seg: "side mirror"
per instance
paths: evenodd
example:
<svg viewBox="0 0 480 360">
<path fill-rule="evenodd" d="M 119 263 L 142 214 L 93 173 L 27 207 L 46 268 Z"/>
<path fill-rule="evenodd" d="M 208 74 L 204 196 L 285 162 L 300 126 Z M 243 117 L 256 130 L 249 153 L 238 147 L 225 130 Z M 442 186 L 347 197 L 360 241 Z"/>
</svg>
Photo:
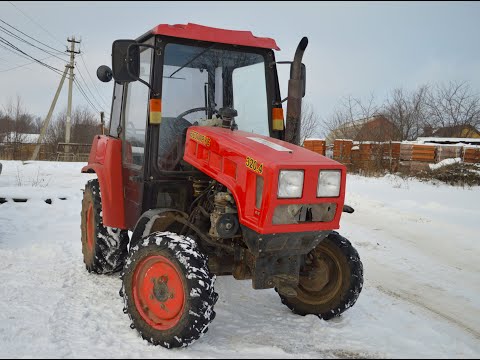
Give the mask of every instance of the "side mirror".
<svg viewBox="0 0 480 360">
<path fill-rule="evenodd" d="M 134 40 L 117 40 L 113 42 L 112 49 L 112 68 L 113 78 L 120 83 L 126 83 L 135 81 L 139 79 L 140 69 L 140 57 L 139 44 Z"/>
<path fill-rule="evenodd" d="M 97 70 L 97 77 L 100 81 L 104 82 L 108 82 L 111 81 L 112 77 L 112 71 L 108 66 L 104 65 L 101 65 Z"/>
</svg>

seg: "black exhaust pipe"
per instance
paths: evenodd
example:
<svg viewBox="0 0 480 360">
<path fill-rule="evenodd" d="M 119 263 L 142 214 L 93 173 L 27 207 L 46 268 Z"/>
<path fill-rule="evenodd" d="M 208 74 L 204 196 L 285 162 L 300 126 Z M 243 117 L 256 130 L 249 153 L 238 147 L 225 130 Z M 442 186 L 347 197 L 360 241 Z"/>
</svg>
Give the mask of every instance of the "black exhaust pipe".
<svg viewBox="0 0 480 360">
<path fill-rule="evenodd" d="M 289 142 L 296 145 L 300 145 L 301 119 L 301 109 L 303 93 L 302 64 L 302 58 L 305 50 L 308 44 L 308 37 L 303 37 L 297 47 L 292 64 L 291 63 L 290 77 L 288 85 L 288 96 L 286 120 L 285 141 Z"/>
</svg>

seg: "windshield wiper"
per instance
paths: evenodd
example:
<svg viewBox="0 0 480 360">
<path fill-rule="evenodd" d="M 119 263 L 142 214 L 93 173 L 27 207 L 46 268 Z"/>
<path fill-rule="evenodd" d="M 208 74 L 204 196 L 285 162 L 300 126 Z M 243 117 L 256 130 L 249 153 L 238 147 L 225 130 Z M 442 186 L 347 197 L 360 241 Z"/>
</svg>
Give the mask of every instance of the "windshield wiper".
<svg viewBox="0 0 480 360">
<path fill-rule="evenodd" d="M 217 45 L 218 44 L 213 44 L 197 55 L 193 57 L 193 58 L 183 65 L 178 69 L 175 71 L 169 76 L 170 78 L 178 72 L 184 68 L 192 62 L 208 51 L 212 49 L 213 47 Z"/>
</svg>

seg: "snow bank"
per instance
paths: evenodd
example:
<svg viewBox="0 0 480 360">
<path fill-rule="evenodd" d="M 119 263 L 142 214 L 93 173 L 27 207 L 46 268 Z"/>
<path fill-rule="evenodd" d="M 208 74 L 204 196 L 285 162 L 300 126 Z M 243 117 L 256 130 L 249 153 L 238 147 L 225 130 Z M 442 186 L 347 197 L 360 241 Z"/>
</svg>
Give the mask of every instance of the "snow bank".
<svg viewBox="0 0 480 360">
<path fill-rule="evenodd" d="M 440 168 L 444 166 L 451 165 L 457 163 L 461 163 L 463 159 L 459 158 L 447 158 L 449 159 L 445 159 L 436 164 L 429 164 L 429 166 L 431 170 L 435 170 Z"/>
</svg>

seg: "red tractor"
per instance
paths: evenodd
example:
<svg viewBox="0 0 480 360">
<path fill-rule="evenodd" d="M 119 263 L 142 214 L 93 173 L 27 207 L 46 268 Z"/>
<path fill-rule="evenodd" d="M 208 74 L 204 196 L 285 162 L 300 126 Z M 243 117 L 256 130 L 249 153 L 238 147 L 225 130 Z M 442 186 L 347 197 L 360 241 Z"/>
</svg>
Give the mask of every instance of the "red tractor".
<svg viewBox="0 0 480 360">
<path fill-rule="evenodd" d="M 98 175 L 86 184 L 82 206 L 82 249 L 87 271 L 101 274 L 121 271 L 124 311 L 144 339 L 167 348 L 187 346 L 204 334 L 215 316 L 214 307 L 218 297 L 214 289 L 215 276 L 230 275 L 239 280 L 250 279 L 254 289 L 275 288 L 283 304 L 299 315 L 314 314 L 325 320 L 338 316 L 356 302 L 363 285 L 363 268 L 357 252 L 349 241 L 333 230 L 338 229 L 342 211 L 353 212 L 344 204 L 346 172 L 345 166 L 299 146 L 302 97 L 305 93 L 305 68 L 301 59 L 308 42 L 306 37 L 300 41 L 293 60 L 290 64 L 290 76 L 287 99 L 281 98 L 274 51 L 279 49 L 273 39 L 256 37 L 247 31 L 231 31 L 190 24 L 186 25 L 160 25 L 135 40 L 116 40 L 112 47 L 112 69 L 101 65 L 96 74 L 104 82 L 115 79 L 109 135 L 95 137 L 88 164 L 81 171 Z M 286 100 L 288 105 L 285 122 L 281 104 Z"/>
</svg>

